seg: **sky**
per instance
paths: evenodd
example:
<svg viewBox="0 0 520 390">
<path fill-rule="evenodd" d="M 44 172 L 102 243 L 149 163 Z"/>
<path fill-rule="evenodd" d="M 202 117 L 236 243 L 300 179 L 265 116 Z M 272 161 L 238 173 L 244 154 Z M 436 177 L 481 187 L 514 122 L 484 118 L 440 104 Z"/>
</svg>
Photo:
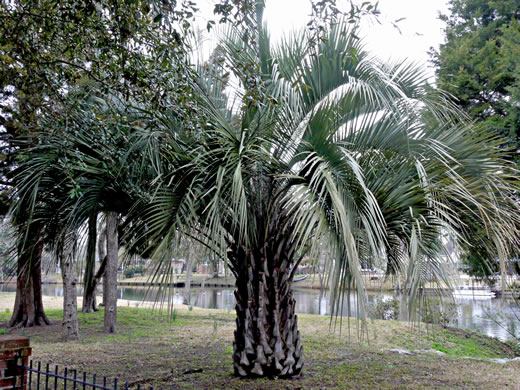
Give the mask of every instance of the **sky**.
<svg viewBox="0 0 520 390">
<path fill-rule="evenodd" d="M 381 13 L 377 22 L 373 20 L 364 20 L 361 27 L 360 36 L 365 40 L 367 49 L 382 59 L 392 58 L 397 59 L 408 58 L 428 66 L 429 57 L 427 53 L 430 47 L 438 48 L 439 44 L 444 42 L 443 29 L 445 24 L 438 19 L 439 10 L 443 13 L 448 13 L 447 0 L 380 0 L 378 7 Z M 310 9 L 310 0 L 266 0 L 266 5 L 264 17 L 273 38 L 277 39 L 292 29 L 303 28 L 309 19 Z M 205 20 L 211 17 L 213 0 L 202 0 L 198 2 L 201 9 L 199 15 Z M 343 5 L 344 9 L 348 9 L 349 0 L 337 0 L 338 5 Z M 391 24 L 402 17 L 403 19 L 397 23 L 398 29 Z M 433 68 L 429 72 L 433 77 Z"/>
</svg>

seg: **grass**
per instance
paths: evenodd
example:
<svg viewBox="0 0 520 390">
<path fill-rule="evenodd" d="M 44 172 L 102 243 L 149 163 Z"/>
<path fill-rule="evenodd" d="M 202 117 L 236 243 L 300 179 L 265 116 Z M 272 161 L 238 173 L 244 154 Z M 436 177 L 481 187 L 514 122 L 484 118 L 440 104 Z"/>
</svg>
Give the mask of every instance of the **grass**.
<svg viewBox="0 0 520 390">
<path fill-rule="evenodd" d="M 501 358 L 505 355 L 518 354 L 519 352 L 518 347 L 515 348 L 501 342 L 497 339 L 486 337 L 476 332 L 472 332 L 455 328 L 444 329 L 437 333 L 436 337 L 432 339 L 432 349 L 442 352 L 450 356 L 456 356 L 478 358 L 484 359 Z"/>
<path fill-rule="evenodd" d="M 231 357 L 234 326 L 234 313 L 226 311 L 183 307 L 169 313 L 134 307 L 118 307 L 117 334 L 108 335 L 103 333 L 103 311 L 79 315 L 81 339 L 77 341 L 63 342 L 60 337 L 61 310 L 51 309 L 46 312 L 55 325 L 26 329 L 22 332 L 31 338 L 34 359 L 55 364 L 64 365 L 100 375 L 114 376 L 132 383 L 166 389 L 196 388 L 201 389 L 291 389 L 338 388 L 357 389 L 361 388 L 404 389 L 427 388 L 465 389 L 478 388 L 520 388 L 520 361 L 498 364 L 484 359 L 515 356 L 517 352 L 511 346 L 475 333 L 457 329 L 445 329 L 434 327 L 415 329 L 404 323 L 393 321 L 375 321 L 369 325 L 370 340 L 360 339 L 354 321 L 349 331 L 345 323 L 340 331 L 330 332 L 330 318 L 311 315 L 298 315 L 306 362 L 302 377 L 289 380 L 258 379 L 253 380 L 234 378 Z M 3 311 L 0 315 L 0 331 L 7 332 L 5 323 L 11 314 Z M 441 356 L 423 351 L 432 349 L 446 353 Z M 400 354 L 391 349 L 407 349 L 410 354 Z M 8 330 L 20 334 L 23 330 Z"/>
</svg>

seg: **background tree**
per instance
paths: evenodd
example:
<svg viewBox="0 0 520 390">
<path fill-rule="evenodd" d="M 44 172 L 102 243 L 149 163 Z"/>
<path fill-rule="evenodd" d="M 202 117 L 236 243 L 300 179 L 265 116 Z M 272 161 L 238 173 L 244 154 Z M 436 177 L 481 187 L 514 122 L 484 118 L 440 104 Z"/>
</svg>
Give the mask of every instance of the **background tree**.
<svg viewBox="0 0 520 390">
<path fill-rule="evenodd" d="M 9 327 L 29 327 L 39 325 L 48 325 L 50 322 L 44 312 L 42 297 L 41 280 L 41 257 L 44 245 L 39 223 L 28 219 L 22 223 L 18 223 L 16 228 L 18 233 L 17 252 L 18 257 L 17 264 L 17 292 L 13 314 L 9 322 Z"/>
<path fill-rule="evenodd" d="M 96 300 L 96 289 L 100 278 L 96 277 L 96 255 L 97 229 L 98 225 L 97 223 L 98 215 L 97 210 L 94 209 L 88 219 L 88 233 L 85 266 L 85 271 L 83 283 L 83 299 L 82 312 L 85 313 L 93 312 L 98 310 Z M 99 259 L 100 263 L 99 271 L 103 274 L 106 263 L 103 259 Z"/>
<path fill-rule="evenodd" d="M 111 108 L 109 98 L 102 100 L 87 94 L 80 94 L 85 100 L 80 104 L 79 97 L 71 95 L 69 99 L 78 104 L 70 104 L 59 116 L 42 118 L 42 129 L 38 134 L 39 141 L 37 145 L 21 148 L 18 153 L 19 164 L 15 172 L 16 188 L 12 212 L 15 219 L 21 214 L 22 220 L 35 221 L 42 225 L 41 241 L 53 248 L 65 267 L 62 277 L 68 276 L 66 285 L 73 285 L 72 261 L 77 251 L 69 248 L 77 246 L 65 239 L 69 236 L 79 237 L 91 220 L 90 216 L 98 212 L 106 215 L 111 224 L 101 236 L 107 239 L 98 246 L 101 251 L 106 244 L 105 256 L 100 256 L 102 268 L 106 266 L 110 271 L 107 285 L 104 291 L 107 296 L 109 314 L 106 319 L 106 329 L 111 332 L 115 331 L 116 312 L 114 300 L 117 296 L 117 281 L 115 277 L 117 270 L 120 241 L 117 236 L 121 221 L 133 205 L 146 191 L 140 184 L 140 180 L 148 171 L 140 166 L 139 162 L 143 160 L 142 151 L 130 148 L 128 141 L 130 127 L 124 118 L 135 118 L 132 113 L 120 109 L 119 101 L 111 97 L 117 108 Z M 99 270 L 94 280 L 99 282 Z M 67 307 L 72 307 L 71 302 L 64 302 Z M 68 294 L 71 298 L 75 303 L 75 295 Z M 19 236 L 24 239 L 24 231 Z"/>
<path fill-rule="evenodd" d="M 95 84 L 96 89 L 130 99 L 140 98 L 150 106 L 171 105 L 177 102 L 161 100 L 165 90 L 183 91 L 176 96 L 187 96 L 183 75 L 191 70 L 184 59 L 183 39 L 193 12 L 193 2 L 181 2 L 173 4 L 156 1 L 137 1 L 130 3 L 125 1 L 111 0 L 93 3 L 70 0 L 64 2 L 20 0 L 0 3 L 0 81 L 0 127 L 2 138 L 2 196 L 5 213 L 13 187 L 18 186 L 11 173 L 18 163 L 16 157 L 19 149 L 37 144 L 43 118 L 62 114 L 65 105 L 70 104 L 69 94 L 75 89 Z M 92 292 L 93 245 L 87 255 L 85 289 L 87 293 Z M 36 273 L 40 261 L 38 251 L 32 251 L 29 261 Z M 30 279 L 32 285 L 38 285 L 40 277 L 34 273 L 27 276 L 19 275 L 20 280 Z M 16 304 L 32 304 L 30 299 L 19 299 Z M 19 272 L 25 272 L 32 267 L 18 266 Z M 87 295 L 87 303 L 92 304 L 88 311 L 96 305 Z M 17 295 L 24 294 L 26 289 L 17 289 Z M 33 229 L 30 234 L 37 236 L 41 233 Z M 15 308 L 15 312 L 35 309 Z M 20 220 L 21 227 L 29 225 Z M 42 307 L 42 302 L 36 302 L 37 307 Z M 97 212 L 92 210 L 92 219 Z"/>
<path fill-rule="evenodd" d="M 72 240 L 65 237 L 63 237 L 58 245 L 56 256 L 58 257 L 61 270 L 63 287 L 63 310 L 62 335 L 64 340 L 79 339 L 79 330 L 77 314 L 77 293 L 76 289 L 77 283 L 77 278 L 74 272 L 73 268 L 75 260 L 77 241 L 77 237 L 73 234 Z"/>
<path fill-rule="evenodd" d="M 456 103 L 483 126 L 506 140 L 506 146 L 516 152 L 520 147 L 520 120 L 518 103 L 519 99 L 520 76 L 517 58 L 520 48 L 520 31 L 518 21 L 520 17 L 520 5 L 517 1 L 501 0 L 496 1 L 478 0 L 450 0 L 450 15 L 441 15 L 440 19 L 446 22 L 446 43 L 440 45 L 440 52 L 432 52 L 432 59 L 436 67 L 437 81 L 438 87 L 452 94 Z"/>
<path fill-rule="evenodd" d="M 490 131 L 503 140 L 502 147 L 510 151 L 508 158 L 518 161 L 520 146 L 520 72 L 518 60 L 520 53 L 520 27 L 518 21 L 520 17 L 520 4 L 516 1 L 500 0 L 496 1 L 478 0 L 450 0 L 450 15 L 441 15 L 441 20 L 446 22 L 446 42 L 440 46 L 439 52 L 431 52 L 436 69 L 438 87 L 452 94 L 454 102 L 458 105 L 485 131 Z M 506 260 L 485 227 L 479 226 L 470 226 L 474 223 L 468 219 L 468 229 L 473 231 L 473 239 L 464 245 L 462 260 L 467 263 L 476 274 L 483 276 L 494 272 L 496 259 L 500 259 L 500 269 L 504 273 Z"/>
</svg>

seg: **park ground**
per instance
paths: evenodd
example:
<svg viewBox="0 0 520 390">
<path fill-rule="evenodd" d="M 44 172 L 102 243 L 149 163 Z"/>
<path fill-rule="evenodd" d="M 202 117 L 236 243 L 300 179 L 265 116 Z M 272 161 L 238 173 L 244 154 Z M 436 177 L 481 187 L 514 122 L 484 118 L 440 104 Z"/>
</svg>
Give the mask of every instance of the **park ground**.
<svg viewBox="0 0 520 390">
<path fill-rule="evenodd" d="M 143 307 L 135 302 L 121 301 L 118 310 L 118 329 L 116 335 L 103 334 L 103 311 L 79 315 L 81 339 L 77 341 L 63 342 L 60 335 L 61 303 L 60 297 L 45 297 L 44 303 L 53 326 L 11 330 L 6 328 L 14 298 L 13 293 L 0 293 L 0 332 L 30 336 L 34 360 L 73 368 L 100 376 L 117 377 L 122 381 L 129 381 L 135 389 L 137 384 L 166 389 L 313 389 L 335 388 L 358 389 L 421 389 L 425 388 L 446 389 L 520 389 L 520 360 L 512 360 L 520 352 L 514 346 L 477 334 L 458 329 L 445 329 L 429 326 L 412 327 L 408 324 L 392 321 L 376 321 L 368 323 L 368 330 L 360 340 L 355 320 L 351 320 L 350 329 L 345 318 L 340 331 L 338 323 L 334 332 L 330 318 L 314 315 L 298 315 L 306 362 L 302 376 L 291 380 L 261 379 L 241 379 L 233 376 L 231 357 L 234 325 L 234 311 L 212 310 L 176 305 L 169 311 Z"/>
</svg>

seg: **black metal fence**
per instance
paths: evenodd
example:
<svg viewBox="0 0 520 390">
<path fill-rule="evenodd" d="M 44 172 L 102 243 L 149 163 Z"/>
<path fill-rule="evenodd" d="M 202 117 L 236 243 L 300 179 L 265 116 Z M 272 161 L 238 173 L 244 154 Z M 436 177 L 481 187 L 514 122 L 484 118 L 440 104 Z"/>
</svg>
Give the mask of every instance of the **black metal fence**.
<svg viewBox="0 0 520 390">
<path fill-rule="evenodd" d="M 69 389 L 74 390 L 128 390 L 131 385 L 133 389 L 141 390 L 141 384 L 130 384 L 127 381 L 120 385 L 118 378 L 111 379 L 107 381 L 107 376 L 99 377 L 95 374 L 89 375 L 85 372 L 79 375 L 77 370 L 65 368 L 61 370 L 57 364 L 52 371 L 48 362 L 43 369 L 40 361 L 34 366 L 32 359 L 28 366 L 23 365 L 18 368 L 24 370 L 17 387 L 16 382 L 13 385 L 13 389 L 60 390 L 65 390 Z M 153 390 L 153 386 L 148 389 Z"/>
</svg>

